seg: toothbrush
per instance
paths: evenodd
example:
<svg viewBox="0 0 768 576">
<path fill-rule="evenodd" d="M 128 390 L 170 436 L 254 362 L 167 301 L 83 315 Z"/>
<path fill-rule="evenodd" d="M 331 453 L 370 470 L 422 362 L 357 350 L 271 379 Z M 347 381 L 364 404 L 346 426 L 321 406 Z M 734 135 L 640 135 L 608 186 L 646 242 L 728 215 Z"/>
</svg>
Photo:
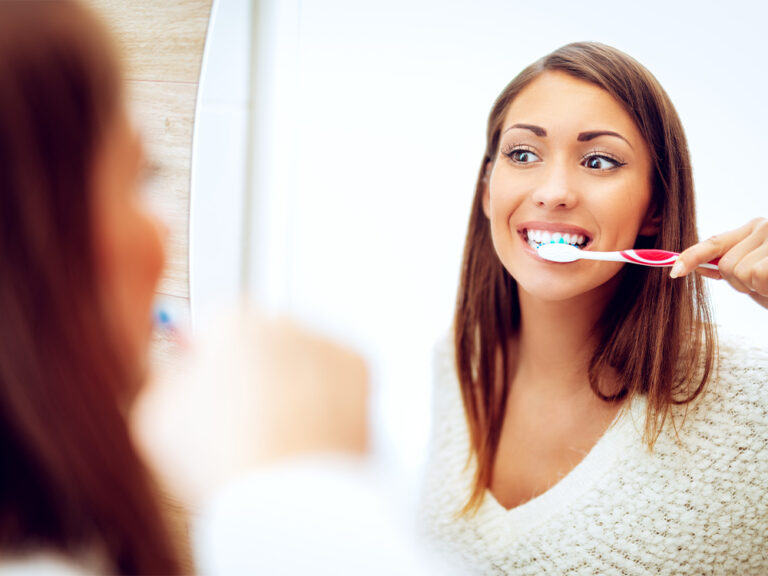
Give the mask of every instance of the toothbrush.
<svg viewBox="0 0 768 576">
<path fill-rule="evenodd" d="M 178 320 L 179 315 L 175 309 L 167 302 L 162 298 L 158 298 L 155 303 L 152 315 L 153 319 L 153 323 L 157 331 L 166 335 L 166 337 L 175 342 L 182 345 L 186 345 L 188 341 L 185 328 Z"/>
<path fill-rule="evenodd" d="M 177 330 L 174 320 L 172 318 L 170 311 L 166 308 L 159 304 L 155 306 L 153 313 L 153 318 L 156 328 L 173 332 Z"/>
<path fill-rule="evenodd" d="M 537 252 L 540 257 L 550 261 L 564 263 L 583 259 L 605 261 L 623 262 L 654 267 L 668 267 L 673 265 L 679 256 L 676 252 L 654 249 L 635 249 L 611 252 L 587 251 L 579 249 L 567 243 L 553 243 L 539 245 Z M 714 270 L 718 270 L 719 257 L 707 263 L 702 264 L 698 266 Z"/>
</svg>

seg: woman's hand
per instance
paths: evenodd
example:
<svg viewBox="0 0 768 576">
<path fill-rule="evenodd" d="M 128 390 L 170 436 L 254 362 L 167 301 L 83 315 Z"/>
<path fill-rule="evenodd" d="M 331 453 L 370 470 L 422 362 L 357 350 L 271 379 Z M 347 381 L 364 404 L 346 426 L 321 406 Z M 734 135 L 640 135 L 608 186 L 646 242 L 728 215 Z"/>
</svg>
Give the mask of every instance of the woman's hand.
<svg viewBox="0 0 768 576">
<path fill-rule="evenodd" d="M 768 218 L 757 218 L 736 229 L 714 236 L 683 251 L 672 269 L 671 274 L 673 278 L 684 276 L 694 270 L 702 275 L 716 279 L 723 278 L 738 291 L 748 294 L 763 307 L 768 308 Z M 719 272 L 696 267 L 720 256 Z"/>
<path fill-rule="evenodd" d="M 359 355 L 322 336 L 314 334 L 288 320 L 273 319 L 244 309 L 221 319 L 217 325 L 191 344 L 189 353 L 144 391 L 134 411 L 134 429 L 145 456 L 167 486 L 192 509 L 228 480 L 255 468 L 305 454 L 334 452 L 362 455 L 367 451 L 367 367 Z"/>
</svg>

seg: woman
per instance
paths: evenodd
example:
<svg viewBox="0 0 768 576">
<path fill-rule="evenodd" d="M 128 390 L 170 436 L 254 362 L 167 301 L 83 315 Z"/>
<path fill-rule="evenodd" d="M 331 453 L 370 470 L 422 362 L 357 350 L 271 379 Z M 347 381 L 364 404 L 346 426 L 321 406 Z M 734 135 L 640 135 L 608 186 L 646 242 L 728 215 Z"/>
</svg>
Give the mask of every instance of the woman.
<svg viewBox="0 0 768 576">
<path fill-rule="evenodd" d="M 433 444 L 425 500 L 427 528 L 442 551 L 458 556 L 479 573 L 617 573 L 765 573 L 768 568 L 767 441 L 768 355 L 723 341 L 719 356 L 703 281 L 693 269 L 712 258 L 721 257 L 719 275 L 768 308 L 768 222 L 762 219 L 697 245 L 691 165 L 682 126 L 669 98 L 652 75 L 632 58 L 603 44 L 579 43 L 565 46 L 524 69 L 502 92 L 490 113 L 486 149 L 477 183 L 464 256 L 452 343 L 437 352 Z M 566 264 L 547 262 L 536 254 L 540 243 L 563 240 L 585 250 L 609 251 L 638 247 L 685 251 L 673 271 L 584 260 Z"/>
<path fill-rule="evenodd" d="M 61 554 L 87 569 L 120 573 L 179 573 L 180 559 L 157 499 L 157 489 L 131 441 L 125 415 L 145 376 L 152 299 L 163 265 L 162 231 L 141 205 L 137 192 L 142 166 L 141 146 L 125 115 L 120 75 L 111 43 L 97 22 L 76 3 L 56 2 L 0 2 L 0 318 L 0 493 L 0 546 L 4 560 L 30 552 L 49 571 Z"/>
<path fill-rule="evenodd" d="M 197 556 L 206 573 L 302 573 L 326 570 L 335 574 L 406 573 L 411 554 L 366 467 L 366 367 L 358 355 L 289 323 L 240 314 L 209 336 L 208 346 L 189 343 L 198 353 L 171 378 L 147 387 L 151 307 L 164 263 L 163 228 L 145 208 L 139 192 L 143 161 L 141 143 L 126 114 L 121 75 L 112 45 L 101 25 L 77 1 L 0 1 L 0 573 L 75 574 L 91 573 L 170 574 L 192 571 L 182 560 L 188 534 L 172 531 L 158 501 L 159 490 L 140 455 L 145 455 L 176 498 L 202 512 L 197 525 Z M 136 446 L 129 433 L 128 420 L 135 424 Z"/>
</svg>

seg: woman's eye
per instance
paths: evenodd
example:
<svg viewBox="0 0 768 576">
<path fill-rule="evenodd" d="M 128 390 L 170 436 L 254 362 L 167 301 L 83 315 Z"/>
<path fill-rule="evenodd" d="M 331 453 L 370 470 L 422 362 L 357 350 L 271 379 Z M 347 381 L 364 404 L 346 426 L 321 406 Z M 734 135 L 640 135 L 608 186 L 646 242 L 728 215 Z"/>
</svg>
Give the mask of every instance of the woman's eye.
<svg viewBox="0 0 768 576">
<path fill-rule="evenodd" d="M 611 170 L 619 167 L 623 165 L 623 163 L 605 156 L 597 155 L 593 155 L 583 159 L 582 165 L 590 169 L 597 170 Z"/>
<path fill-rule="evenodd" d="M 521 149 L 513 150 L 507 154 L 508 156 L 513 162 L 521 164 L 527 164 L 540 161 L 541 159 L 533 152 L 529 150 Z"/>
</svg>

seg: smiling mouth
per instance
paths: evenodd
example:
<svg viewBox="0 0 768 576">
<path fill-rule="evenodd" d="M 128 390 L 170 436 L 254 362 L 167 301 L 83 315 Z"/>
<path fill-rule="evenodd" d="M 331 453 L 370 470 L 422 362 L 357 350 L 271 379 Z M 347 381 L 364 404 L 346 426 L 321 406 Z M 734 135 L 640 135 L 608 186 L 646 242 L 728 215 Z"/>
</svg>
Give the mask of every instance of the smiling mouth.
<svg viewBox="0 0 768 576">
<path fill-rule="evenodd" d="M 523 229 L 521 234 L 525 242 L 535 250 L 540 246 L 544 244 L 555 243 L 562 243 L 571 245 L 579 249 L 583 249 L 591 242 L 591 238 L 586 235 L 546 231 L 548 230 Z"/>
</svg>

